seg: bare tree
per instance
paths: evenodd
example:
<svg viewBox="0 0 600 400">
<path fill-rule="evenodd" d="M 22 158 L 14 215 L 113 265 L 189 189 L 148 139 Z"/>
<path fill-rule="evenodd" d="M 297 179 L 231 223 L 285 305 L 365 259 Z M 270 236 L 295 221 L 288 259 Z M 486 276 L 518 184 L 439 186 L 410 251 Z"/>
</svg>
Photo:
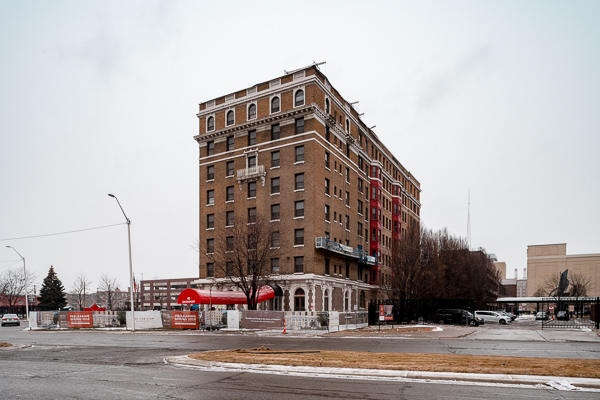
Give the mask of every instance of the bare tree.
<svg viewBox="0 0 600 400">
<path fill-rule="evenodd" d="M 86 273 L 81 272 L 74 281 L 73 286 L 73 292 L 77 297 L 78 308 L 83 311 L 86 305 L 86 291 L 88 291 L 93 281 L 84 274 Z"/>
<path fill-rule="evenodd" d="M 221 236 L 205 246 L 203 250 L 214 264 L 216 277 L 225 277 L 230 284 L 240 289 L 246 297 L 248 309 L 256 311 L 259 292 L 261 287 L 270 283 L 270 260 L 274 253 L 274 241 L 279 241 L 278 232 L 274 231 L 271 224 L 262 217 L 257 216 L 254 222 L 249 223 L 241 220 L 236 220 L 233 226 L 224 231 Z"/>
<path fill-rule="evenodd" d="M 37 279 L 36 275 L 28 272 L 25 280 L 25 271 L 19 267 L 7 269 L 0 277 L 0 289 L 3 289 L 0 293 L 8 305 L 9 309 L 13 310 L 20 301 L 24 301 L 24 297 L 26 288 L 33 283 L 34 280 Z"/>
<path fill-rule="evenodd" d="M 113 306 L 115 305 L 116 295 L 116 291 L 120 289 L 120 284 L 118 280 L 114 277 L 110 277 L 106 274 L 101 275 L 99 284 L 98 289 L 98 297 L 100 297 L 105 306 L 109 310 L 113 310 Z"/>
<path fill-rule="evenodd" d="M 569 275 L 570 287 L 570 296 L 577 297 L 586 297 L 590 288 L 591 284 L 591 280 L 589 276 L 582 272 L 574 272 Z"/>
</svg>

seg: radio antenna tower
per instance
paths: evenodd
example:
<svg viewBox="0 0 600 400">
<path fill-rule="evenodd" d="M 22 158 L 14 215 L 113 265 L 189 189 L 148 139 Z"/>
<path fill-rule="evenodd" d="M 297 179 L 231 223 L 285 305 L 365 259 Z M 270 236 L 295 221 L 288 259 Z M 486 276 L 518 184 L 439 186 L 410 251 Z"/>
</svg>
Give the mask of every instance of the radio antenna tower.
<svg viewBox="0 0 600 400">
<path fill-rule="evenodd" d="M 467 231 L 467 242 L 469 250 L 471 249 L 471 235 L 470 216 L 470 190 L 469 188 L 468 195 L 468 212 Z"/>
</svg>

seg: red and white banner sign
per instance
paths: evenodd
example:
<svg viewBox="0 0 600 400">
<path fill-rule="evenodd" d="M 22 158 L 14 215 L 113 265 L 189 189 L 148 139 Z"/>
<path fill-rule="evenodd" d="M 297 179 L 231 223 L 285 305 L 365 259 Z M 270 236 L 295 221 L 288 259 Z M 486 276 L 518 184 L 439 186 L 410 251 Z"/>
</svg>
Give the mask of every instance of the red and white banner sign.
<svg viewBox="0 0 600 400">
<path fill-rule="evenodd" d="M 93 313 L 90 311 L 85 311 L 81 312 L 67 312 L 68 324 L 69 328 L 93 328 Z"/>
<path fill-rule="evenodd" d="M 173 311 L 172 313 L 171 320 L 172 328 L 181 329 L 198 329 L 199 327 L 198 312 L 194 311 Z"/>
</svg>

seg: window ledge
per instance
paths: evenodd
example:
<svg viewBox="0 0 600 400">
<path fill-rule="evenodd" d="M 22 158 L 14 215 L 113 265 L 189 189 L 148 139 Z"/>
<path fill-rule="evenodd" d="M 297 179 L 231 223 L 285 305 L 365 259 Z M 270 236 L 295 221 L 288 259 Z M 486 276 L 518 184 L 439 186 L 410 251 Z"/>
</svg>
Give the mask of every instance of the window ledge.
<svg viewBox="0 0 600 400">
<path fill-rule="evenodd" d="M 280 219 L 272 219 L 274 220 L 270 220 L 270 222 L 280 222 Z"/>
<path fill-rule="evenodd" d="M 295 217 L 292 219 L 303 219 L 306 217 L 302 216 L 298 216 L 300 217 Z"/>
<path fill-rule="evenodd" d="M 236 225 L 227 225 L 224 227 L 229 228 L 231 228 L 235 226 Z"/>
<path fill-rule="evenodd" d="M 215 228 L 214 227 L 212 228 L 206 228 L 207 231 L 214 231 Z"/>
<path fill-rule="evenodd" d="M 247 200 L 257 199 L 256 198 L 256 196 L 252 196 L 254 197 L 248 197 Z"/>
<path fill-rule="evenodd" d="M 280 166 L 274 166 L 269 169 L 271 170 L 276 169 L 280 169 Z"/>
<path fill-rule="evenodd" d="M 295 189 L 294 192 L 301 192 L 305 191 L 305 189 Z"/>
<path fill-rule="evenodd" d="M 296 248 L 302 247 L 306 246 L 303 244 L 301 245 L 295 245 L 292 247 Z"/>
<path fill-rule="evenodd" d="M 234 200 L 229 200 L 225 202 L 226 204 L 233 203 L 234 203 Z"/>
<path fill-rule="evenodd" d="M 326 196 L 331 198 L 331 195 L 327 193 L 325 193 Z"/>
<path fill-rule="evenodd" d="M 325 220 L 326 223 L 330 224 L 331 222 L 329 220 Z"/>
<path fill-rule="evenodd" d="M 271 193 L 270 196 L 275 196 L 280 195 L 280 192 L 276 192 L 278 193 Z"/>
<path fill-rule="evenodd" d="M 278 247 L 270 247 L 270 249 L 280 249 L 280 246 L 276 246 Z"/>
<path fill-rule="evenodd" d="M 299 162 L 295 162 L 294 165 L 304 164 L 306 162 L 304 161 L 297 161 Z"/>
<path fill-rule="evenodd" d="M 207 208 L 208 207 L 214 206 L 214 203 L 210 204 L 206 204 Z"/>
<path fill-rule="evenodd" d="M 325 167 L 325 169 L 331 172 L 331 169 L 329 167 Z"/>
<path fill-rule="evenodd" d="M 212 179 L 206 180 L 206 183 L 214 182 L 214 178 Z"/>
</svg>

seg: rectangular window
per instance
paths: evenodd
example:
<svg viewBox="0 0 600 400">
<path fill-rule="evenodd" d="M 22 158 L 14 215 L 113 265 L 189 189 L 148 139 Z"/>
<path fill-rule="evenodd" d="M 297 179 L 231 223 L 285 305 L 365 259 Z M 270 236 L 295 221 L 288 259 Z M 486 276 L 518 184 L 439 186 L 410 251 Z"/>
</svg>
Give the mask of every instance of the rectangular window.
<svg viewBox="0 0 600 400">
<path fill-rule="evenodd" d="M 271 234 L 271 247 L 277 248 L 280 247 L 280 235 L 279 231 L 273 231 Z"/>
<path fill-rule="evenodd" d="M 256 197 L 256 182 L 249 182 L 248 185 L 248 198 Z"/>
<path fill-rule="evenodd" d="M 330 167 L 330 154 L 327 152 L 325 152 L 325 166 L 328 170 Z"/>
<path fill-rule="evenodd" d="M 345 198 L 345 202 L 346 206 L 350 206 L 350 195 L 348 191 L 346 191 L 345 194 L 346 194 Z"/>
<path fill-rule="evenodd" d="M 256 166 L 257 164 L 257 157 L 255 156 L 248 156 L 247 159 L 248 168 L 251 168 Z"/>
<path fill-rule="evenodd" d="M 214 180 L 214 165 L 213 167 L 212 165 L 207 167 L 207 180 Z"/>
<path fill-rule="evenodd" d="M 228 186 L 226 189 L 226 201 L 234 201 L 234 186 Z"/>
<path fill-rule="evenodd" d="M 248 245 L 247 245 L 249 250 L 256 250 L 257 248 L 257 235 L 255 234 L 248 234 Z"/>
<path fill-rule="evenodd" d="M 304 119 L 302 116 L 301 118 L 297 118 L 295 121 L 295 134 L 300 134 L 304 133 Z"/>
<path fill-rule="evenodd" d="M 363 213 L 363 202 L 360 200 L 358 200 L 358 213 L 362 215 Z"/>
<path fill-rule="evenodd" d="M 294 257 L 294 265 L 295 267 L 293 272 L 300 273 L 304 272 L 304 257 L 300 256 L 301 257 Z"/>
<path fill-rule="evenodd" d="M 348 278 L 350 274 L 349 273 L 350 267 L 348 263 L 346 263 L 346 269 L 345 267 L 346 273 L 346 277 Z"/>
<path fill-rule="evenodd" d="M 294 245 L 303 245 L 304 243 L 304 229 L 295 229 L 294 234 Z"/>
<path fill-rule="evenodd" d="M 207 277 L 214 277 L 214 263 L 207 263 L 206 266 L 206 273 Z"/>
<path fill-rule="evenodd" d="M 226 171 L 227 176 L 233 176 L 235 172 L 234 165 L 234 161 L 228 161 L 226 165 L 227 169 L 227 173 Z"/>
<path fill-rule="evenodd" d="M 329 126 L 326 126 L 325 131 L 325 138 L 328 143 L 330 140 L 330 131 Z"/>
<path fill-rule="evenodd" d="M 372 230 L 372 241 L 377 241 L 377 230 L 378 229 L 374 228 Z"/>
<path fill-rule="evenodd" d="M 229 236 L 227 237 L 226 238 L 226 251 L 230 252 L 234 251 L 234 238 L 233 236 Z"/>
<path fill-rule="evenodd" d="M 256 221 L 256 208 L 254 207 L 252 208 L 248 208 L 248 223 L 255 223 Z"/>
<path fill-rule="evenodd" d="M 207 228 L 214 228 L 214 214 L 208 214 L 207 217 Z"/>
<path fill-rule="evenodd" d="M 280 218 L 280 205 L 278 204 L 274 204 L 272 205 L 271 206 L 271 220 L 279 220 Z"/>
<path fill-rule="evenodd" d="M 228 136 L 227 139 L 227 151 L 231 151 L 234 150 L 234 136 Z"/>
<path fill-rule="evenodd" d="M 345 176 L 347 184 L 348 183 L 350 183 L 350 170 L 347 166 L 346 168 L 346 172 Z"/>
<path fill-rule="evenodd" d="M 295 190 L 304 189 L 304 173 L 298 173 L 300 174 L 295 174 Z"/>
<path fill-rule="evenodd" d="M 330 260 L 329 258 L 325 258 L 325 274 L 328 275 L 330 274 Z"/>
<path fill-rule="evenodd" d="M 304 215 L 304 201 L 296 201 L 295 204 L 295 211 L 294 216 L 297 217 L 303 217 Z"/>
<path fill-rule="evenodd" d="M 295 147 L 295 162 L 299 162 L 304 161 L 304 146 L 299 146 Z"/>
<path fill-rule="evenodd" d="M 325 205 L 325 219 L 326 221 L 330 221 L 330 207 L 329 205 Z"/>
<path fill-rule="evenodd" d="M 271 126 L 271 140 L 275 140 L 280 139 L 280 126 L 279 124 L 275 124 Z"/>
<path fill-rule="evenodd" d="M 360 156 L 358 156 L 358 166 L 361 171 L 363 168 L 363 158 Z M 359 137 L 361 137 L 360 135 Z"/>
<path fill-rule="evenodd" d="M 207 238 L 206 250 L 207 254 L 214 254 L 214 239 L 212 238 L 208 239 Z"/>
<path fill-rule="evenodd" d="M 227 211 L 226 214 L 226 226 L 233 226 L 234 224 L 234 211 Z"/>
<path fill-rule="evenodd" d="M 208 190 L 207 193 L 207 204 L 210 205 L 214 205 L 214 190 Z"/>
<path fill-rule="evenodd" d="M 226 272 L 228 276 L 234 276 L 234 263 L 232 262 L 227 262 L 226 265 Z"/>
<path fill-rule="evenodd" d="M 330 193 L 330 183 L 329 179 L 325 178 L 325 193 L 329 195 Z"/>
<path fill-rule="evenodd" d="M 248 146 L 251 146 L 256 145 L 256 130 L 252 130 L 248 132 Z"/>
<path fill-rule="evenodd" d="M 358 236 L 362 237 L 363 224 L 360 222 L 358 222 L 357 228 Z"/>
<path fill-rule="evenodd" d="M 271 167 L 279 167 L 280 165 L 280 151 L 273 151 L 271 154 Z"/>
<path fill-rule="evenodd" d="M 281 193 L 280 192 L 280 178 L 278 177 L 271 179 L 271 194 Z"/>
<path fill-rule="evenodd" d="M 271 261 L 271 273 L 274 274 L 278 274 L 280 273 L 279 258 L 272 258 Z"/>
<path fill-rule="evenodd" d="M 214 154 L 215 146 L 214 141 L 211 141 L 207 142 L 207 155 L 209 155 L 209 156 Z"/>
</svg>

